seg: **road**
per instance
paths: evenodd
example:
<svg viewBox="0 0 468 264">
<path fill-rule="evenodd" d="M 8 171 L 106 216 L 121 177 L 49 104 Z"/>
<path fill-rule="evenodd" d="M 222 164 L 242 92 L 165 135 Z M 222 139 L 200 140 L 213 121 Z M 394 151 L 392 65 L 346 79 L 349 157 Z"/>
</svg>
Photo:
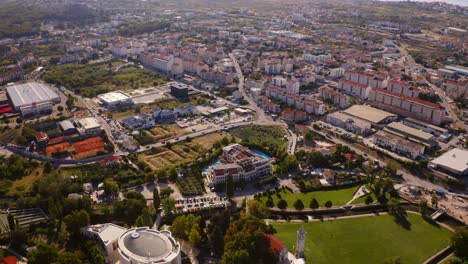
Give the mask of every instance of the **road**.
<svg viewBox="0 0 468 264">
<path fill-rule="evenodd" d="M 243 73 L 238 63 L 238 62 L 233 53 L 229 53 L 229 56 L 232 60 L 238 76 L 239 81 L 238 88 L 247 102 L 250 108 L 256 112 L 257 121 L 262 122 L 267 122 L 268 120 L 266 117 L 264 110 L 259 107 L 258 106 L 253 99 L 247 93 L 244 88 L 245 79 L 243 75 Z"/>
<path fill-rule="evenodd" d="M 256 114 L 256 123 L 261 124 L 273 122 L 273 124 L 284 126 L 288 126 L 285 123 L 273 121 L 267 117 L 264 110 L 258 106 L 251 96 L 248 94 L 244 88 L 245 80 L 243 73 L 234 54 L 229 52 L 229 56 L 232 60 L 238 76 L 239 81 L 238 88 L 241 93 L 248 104 L 250 109 L 254 110 Z M 288 154 L 294 154 L 296 149 L 297 137 L 295 133 L 288 129 L 287 131 L 288 143 Z"/>
<path fill-rule="evenodd" d="M 423 187 L 427 189 L 444 189 L 446 193 L 448 191 L 443 187 L 435 184 L 424 180 L 409 173 L 405 171 L 401 170 L 397 170 L 397 173 L 401 175 L 404 181 L 404 183 L 412 185 L 419 186 Z M 310 126 L 310 129 L 319 134 L 323 136 L 331 137 L 331 141 L 335 142 L 335 143 L 348 146 L 352 150 L 358 154 L 364 156 L 368 156 L 368 157 L 378 161 L 381 165 L 386 165 L 387 163 L 379 159 L 378 157 L 369 155 L 363 151 L 344 141 L 340 139 L 335 137 L 330 133 L 325 133 L 322 131 L 317 130 Z"/>
</svg>

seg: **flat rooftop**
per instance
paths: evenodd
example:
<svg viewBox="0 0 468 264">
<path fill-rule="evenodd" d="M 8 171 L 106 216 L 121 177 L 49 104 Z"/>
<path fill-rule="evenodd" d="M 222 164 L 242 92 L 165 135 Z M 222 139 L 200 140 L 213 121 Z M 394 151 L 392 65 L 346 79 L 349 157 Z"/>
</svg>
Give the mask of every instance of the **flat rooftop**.
<svg viewBox="0 0 468 264">
<path fill-rule="evenodd" d="M 468 171 L 468 151 L 460 149 L 455 148 L 447 152 L 435 159 L 431 161 L 431 163 L 440 166 L 445 167 L 458 172 L 461 173 Z"/>
<path fill-rule="evenodd" d="M 130 99 L 130 96 L 120 91 L 114 91 L 116 92 L 111 92 L 99 95 L 98 94 L 98 99 L 109 103 L 122 101 Z"/>
<path fill-rule="evenodd" d="M 430 128 L 434 130 L 438 131 L 442 133 L 448 133 L 448 130 L 444 128 L 440 127 L 424 122 L 411 118 L 406 118 L 406 122 L 407 120 L 408 122 L 420 125 L 424 127 Z"/>
<path fill-rule="evenodd" d="M 407 126 L 400 122 L 393 122 L 387 125 L 387 126 L 390 130 L 394 130 L 400 132 L 404 132 L 402 133 L 407 134 L 423 140 L 427 141 L 431 140 L 434 136 L 432 134 Z"/>
<path fill-rule="evenodd" d="M 60 97 L 51 89 L 49 85 L 41 83 L 35 82 L 29 82 L 27 83 L 19 84 L 8 86 L 6 89 L 9 96 L 15 108 L 34 104 L 60 100 Z"/>
<path fill-rule="evenodd" d="M 83 118 L 78 120 L 78 121 L 83 128 L 86 129 L 92 129 L 98 127 L 100 127 L 100 125 L 96 119 L 92 117 L 87 117 L 89 118 Z"/>
<path fill-rule="evenodd" d="M 381 122 L 387 118 L 392 117 L 397 117 L 396 115 L 367 105 L 354 105 L 344 111 L 343 112 L 349 115 L 363 119 L 376 124 Z"/>
</svg>

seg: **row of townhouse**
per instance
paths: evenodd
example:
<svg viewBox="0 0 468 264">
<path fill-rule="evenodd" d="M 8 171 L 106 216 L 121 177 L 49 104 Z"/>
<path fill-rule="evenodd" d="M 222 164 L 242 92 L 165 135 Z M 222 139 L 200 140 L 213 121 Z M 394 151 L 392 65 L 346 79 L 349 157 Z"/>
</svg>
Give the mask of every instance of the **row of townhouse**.
<svg viewBox="0 0 468 264">
<path fill-rule="evenodd" d="M 386 89 L 391 92 L 403 95 L 410 97 L 418 98 L 421 92 L 420 88 L 414 87 L 407 82 L 405 82 L 394 80 L 388 80 L 388 85 Z"/>
<path fill-rule="evenodd" d="M 340 80 L 338 86 L 340 90 L 347 94 L 357 97 L 361 99 L 367 99 L 369 94 L 370 90 L 378 88 L 385 88 L 387 85 L 387 80 L 386 78 L 373 73 L 361 71 L 348 70 L 344 74 L 344 78 Z"/>
<path fill-rule="evenodd" d="M 304 110 L 307 114 L 322 115 L 326 112 L 326 105 L 321 101 L 317 99 L 303 95 L 296 94 L 290 92 L 285 89 L 272 85 L 268 85 L 265 89 L 265 95 L 268 97 L 277 98 L 288 105 L 300 110 Z"/>
<path fill-rule="evenodd" d="M 319 88 L 319 95 L 322 99 L 326 100 L 330 100 L 335 105 L 342 109 L 347 108 L 351 105 L 349 96 L 346 95 L 328 86 L 323 86 Z"/>
<path fill-rule="evenodd" d="M 369 104 L 376 107 L 399 115 L 416 119 L 436 125 L 440 125 L 444 121 L 445 113 L 445 108 L 440 105 L 440 104 L 428 102 L 420 99 L 396 93 L 382 89 L 375 89 L 370 91 L 368 100 Z"/>
<path fill-rule="evenodd" d="M 373 73 L 362 71 L 349 70 L 344 73 L 345 79 L 353 82 L 368 86 L 374 89 L 377 88 L 383 88 L 387 86 L 387 82 L 386 78 Z"/>
</svg>

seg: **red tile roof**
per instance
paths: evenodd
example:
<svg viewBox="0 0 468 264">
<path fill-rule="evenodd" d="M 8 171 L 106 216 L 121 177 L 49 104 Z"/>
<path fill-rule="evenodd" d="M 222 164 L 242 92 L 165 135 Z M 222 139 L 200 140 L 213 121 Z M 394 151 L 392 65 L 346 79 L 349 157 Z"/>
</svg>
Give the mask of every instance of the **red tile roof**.
<svg viewBox="0 0 468 264">
<path fill-rule="evenodd" d="M 15 264 L 19 261 L 18 260 L 15 256 L 7 256 L 9 257 L 5 257 L 2 261 L 2 263 L 7 264 Z"/>
<path fill-rule="evenodd" d="M 281 252 L 285 247 L 284 243 L 280 240 L 274 236 L 270 234 L 267 234 L 266 236 L 269 241 L 270 248 L 271 248 L 278 251 L 279 252 Z"/>
</svg>

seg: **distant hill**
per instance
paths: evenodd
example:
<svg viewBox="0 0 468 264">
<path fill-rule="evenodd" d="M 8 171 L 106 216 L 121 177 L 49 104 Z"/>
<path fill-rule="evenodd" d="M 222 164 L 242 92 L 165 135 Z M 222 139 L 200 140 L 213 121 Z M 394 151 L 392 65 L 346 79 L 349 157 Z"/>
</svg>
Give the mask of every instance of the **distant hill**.
<svg viewBox="0 0 468 264">
<path fill-rule="evenodd" d="M 0 15 L 1 19 L 0 28 L 0 38 L 11 37 L 20 37 L 37 35 L 39 32 L 41 24 L 45 21 L 60 21 L 81 24 L 92 22 L 98 20 L 105 19 L 102 13 L 90 8 L 85 5 L 78 4 L 64 5 L 58 5 L 51 8 L 50 5 L 47 9 L 42 7 L 20 3 L 4 3 L 0 2 Z"/>
</svg>

